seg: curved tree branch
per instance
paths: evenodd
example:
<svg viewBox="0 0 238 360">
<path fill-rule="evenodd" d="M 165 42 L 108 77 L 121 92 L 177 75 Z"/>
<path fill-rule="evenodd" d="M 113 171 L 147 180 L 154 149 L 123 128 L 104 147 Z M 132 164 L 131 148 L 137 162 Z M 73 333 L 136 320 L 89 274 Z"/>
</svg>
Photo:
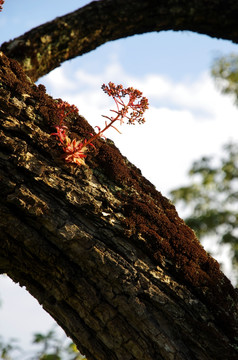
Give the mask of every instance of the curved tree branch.
<svg viewBox="0 0 238 360">
<path fill-rule="evenodd" d="M 97 150 L 90 153 L 87 159 L 87 166 L 72 168 L 60 159 L 60 151 L 50 135 L 52 122 L 56 121 L 55 101 L 45 93 L 43 86 L 38 87 L 30 82 L 16 61 L 7 59 L 1 52 L 0 57 L 0 185 L 1 189 L 0 208 L 0 272 L 5 272 L 29 291 L 55 319 L 89 359 L 160 360 L 237 360 L 238 296 L 229 281 L 220 270 L 218 263 L 205 252 L 193 233 L 178 216 L 173 205 L 157 191 L 119 151 L 110 141 L 98 140 L 96 146 Z M 81 136 L 93 131 L 83 117 L 71 118 L 70 129 Z"/>
<path fill-rule="evenodd" d="M 231 40 L 236 43 L 238 42 L 237 20 L 238 16 L 238 1 L 230 0 L 149 0 L 144 1 L 130 0 L 104 0 L 92 3 L 74 12 L 56 19 L 43 25 L 33 29 L 25 34 L 9 42 L 2 45 L 1 49 L 7 56 L 18 60 L 26 73 L 35 81 L 40 77 L 48 73 L 65 61 L 88 52 L 107 42 L 136 34 L 165 30 L 189 30 L 214 37 Z"/>
<path fill-rule="evenodd" d="M 72 168 L 60 159 L 60 152 L 50 134 L 57 115 L 55 101 L 45 93 L 44 88 L 33 84 L 16 61 L 10 59 L 0 53 L 0 186 L 1 190 L 0 209 L 0 272 L 5 272 L 15 281 L 25 286 L 62 327 L 89 359 L 157 360 L 236 360 L 238 356 L 238 296 L 229 281 L 220 270 L 218 263 L 205 252 L 192 232 L 179 217 L 173 205 L 156 190 L 127 159 L 123 157 L 112 142 L 100 140 L 96 143 L 96 151 L 89 154 L 86 167 Z M 139 33 L 171 29 L 176 30 L 191 30 L 237 42 L 237 2 L 229 0 L 197 1 L 173 0 L 149 1 L 105 0 L 100 2 L 95 2 L 77 11 L 34 29 L 2 47 L 5 52 L 19 61 L 28 75 L 34 80 L 54 69 L 62 62 L 91 50 L 108 41 Z M 82 137 L 93 131 L 84 118 L 77 116 L 69 121 L 70 130 Z"/>
</svg>

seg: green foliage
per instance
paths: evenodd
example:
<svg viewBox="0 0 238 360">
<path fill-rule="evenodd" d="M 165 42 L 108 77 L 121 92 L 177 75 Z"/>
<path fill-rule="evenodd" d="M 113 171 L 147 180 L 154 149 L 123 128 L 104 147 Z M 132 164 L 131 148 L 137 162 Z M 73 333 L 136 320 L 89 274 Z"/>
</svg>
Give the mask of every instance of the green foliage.
<svg viewBox="0 0 238 360">
<path fill-rule="evenodd" d="M 33 344 L 37 344 L 41 346 L 41 350 L 37 354 L 36 360 L 82 360 L 86 358 L 80 354 L 80 353 L 77 349 L 76 345 L 70 341 L 66 337 L 60 338 L 54 330 L 51 330 L 45 334 L 38 333 L 34 334 Z"/>
<path fill-rule="evenodd" d="M 84 356 L 80 354 L 75 344 L 66 337 L 60 338 L 59 337 L 55 330 L 51 330 L 45 334 L 38 333 L 34 334 L 32 343 L 38 346 L 38 350 L 33 350 L 32 354 L 24 353 L 17 344 L 16 340 L 12 339 L 8 342 L 3 342 L 5 341 L 0 336 L 0 360 L 26 359 L 29 360 L 87 360 Z"/>
<path fill-rule="evenodd" d="M 218 86 L 221 89 L 222 93 L 235 95 L 236 103 L 238 106 L 238 55 L 236 54 L 230 54 L 230 55 L 222 57 L 219 58 L 214 61 L 211 72 L 216 81 Z"/>
<path fill-rule="evenodd" d="M 3 360 L 13 360 L 13 359 L 21 350 L 17 343 L 17 340 L 15 339 L 10 339 L 10 341 L 9 342 L 5 342 L 2 337 L 1 335 L 0 338 L 0 359 Z"/>
<path fill-rule="evenodd" d="M 40 360 L 61 360 L 61 359 L 58 355 L 54 354 L 47 354 L 49 355 L 44 355 L 40 357 Z"/>
<path fill-rule="evenodd" d="M 206 236 L 211 235 L 215 235 L 219 243 L 229 243 L 232 249 L 233 255 L 232 259 L 234 267 L 238 268 L 238 173 L 238 145 L 231 143 L 224 146 L 224 154 L 221 158 L 215 157 L 206 157 L 194 162 L 189 172 L 191 180 L 191 184 L 186 186 L 175 189 L 170 194 L 173 202 L 178 203 L 182 203 L 186 208 L 189 213 L 185 220 L 188 225 L 195 230 L 197 235 L 201 240 Z"/>
</svg>

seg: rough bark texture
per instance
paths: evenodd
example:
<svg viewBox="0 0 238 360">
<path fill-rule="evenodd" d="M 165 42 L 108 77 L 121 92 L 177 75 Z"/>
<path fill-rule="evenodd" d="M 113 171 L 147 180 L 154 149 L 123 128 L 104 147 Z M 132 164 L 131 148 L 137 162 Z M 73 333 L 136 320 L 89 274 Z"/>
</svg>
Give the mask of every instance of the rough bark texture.
<svg viewBox="0 0 238 360">
<path fill-rule="evenodd" d="M 1 52 L 0 61 L 0 183 L 1 192 L 0 207 L 0 272 L 5 272 L 15 281 L 26 288 L 55 319 L 89 359 L 116 360 L 156 360 L 234 360 L 238 358 L 237 341 L 237 295 L 230 282 L 219 269 L 219 264 L 205 252 L 193 233 L 178 216 L 173 205 L 156 190 L 126 158 L 122 156 L 112 142 L 99 140 L 96 145 L 97 150 L 89 154 L 86 166 L 72 168 L 60 159 L 60 151 L 50 133 L 57 114 L 54 100 L 45 93 L 43 86 L 36 87 L 26 76 L 16 61 L 7 59 Z M 81 136 L 93 131 L 84 118 L 80 117 L 70 119 L 70 129 Z"/>
<path fill-rule="evenodd" d="M 43 86 L 36 87 L 25 74 L 17 62 L 9 59 L 1 52 L 0 57 L 0 187 L 1 191 L 0 208 L 0 272 L 5 272 L 29 291 L 55 319 L 89 359 L 96 360 L 234 360 L 238 358 L 238 324 L 237 293 L 220 270 L 218 263 L 205 252 L 192 232 L 178 216 L 173 205 L 156 190 L 110 141 L 97 140 L 95 151 L 88 154 L 86 167 L 73 167 L 65 164 L 60 157 L 60 150 L 51 135 L 53 122 L 57 121 L 57 112 L 54 100 L 46 94 Z M 66 60 L 91 50 L 108 41 L 138 33 L 170 29 L 177 30 L 185 29 L 237 41 L 238 2 L 233 0 L 193 1 L 178 0 L 150 1 L 105 0 L 93 3 L 82 9 L 44 25 L 3 46 L 3 50 L 10 56 L 18 59 L 29 76 L 36 80 Z M 69 119 L 68 127 L 80 136 L 86 136 L 93 131 L 84 118 L 79 116 Z"/>
<path fill-rule="evenodd" d="M 170 30 L 189 30 L 214 37 L 231 40 L 236 43 L 238 42 L 238 31 L 237 27 L 238 11 L 238 2 L 233 0 L 149 0 L 145 1 L 131 0 L 105 0 L 92 3 L 68 15 L 56 19 L 32 30 L 8 43 L 2 45 L 1 50 L 8 56 L 18 60 L 27 74 L 35 81 L 40 77 L 57 67 L 64 61 L 88 52 L 109 41 L 129 36 L 153 31 Z"/>
</svg>

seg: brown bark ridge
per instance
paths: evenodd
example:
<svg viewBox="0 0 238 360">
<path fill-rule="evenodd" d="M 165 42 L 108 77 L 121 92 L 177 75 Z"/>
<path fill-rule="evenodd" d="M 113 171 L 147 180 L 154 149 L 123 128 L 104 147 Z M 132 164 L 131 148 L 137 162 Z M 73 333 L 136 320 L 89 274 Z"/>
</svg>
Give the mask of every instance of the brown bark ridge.
<svg viewBox="0 0 238 360">
<path fill-rule="evenodd" d="M 74 12 L 56 19 L 41 26 L 35 28 L 21 36 L 9 42 L 2 45 L 1 49 L 7 56 L 18 60 L 27 74 L 35 81 L 55 68 L 65 61 L 88 52 L 107 42 L 136 34 L 140 34 L 153 31 L 172 30 L 189 30 L 214 37 L 231 40 L 236 43 L 238 42 L 237 20 L 238 16 L 238 2 L 233 0 L 149 0 L 145 1 L 131 0 L 104 0 L 94 2 Z"/>
<path fill-rule="evenodd" d="M 89 153 L 86 166 L 72 168 L 61 159 L 61 151 L 50 134 L 57 115 L 54 99 L 47 95 L 42 85 L 37 86 L 26 76 L 17 62 L 0 53 L 0 185 L 1 191 L 0 206 L 1 210 L 0 225 L 0 273 L 5 272 L 16 282 L 27 289 L 75 342 L 82 353 L 86 354 L 89 360 L 234 360 L 238 358 L 237 330 L 238 324 L 237 294 L 230 282 L 220 270 L 218 263 L 205 252 L 191 229 L 185 225 L 168 199 L 164 198 L 119 151 L 111 141 L 97 140 L 96 149 Z M 70 119 L 68 127 L 79 136 L 84 136 L 93 131 L 84 118 L 75 116 Z"/>
</svg>

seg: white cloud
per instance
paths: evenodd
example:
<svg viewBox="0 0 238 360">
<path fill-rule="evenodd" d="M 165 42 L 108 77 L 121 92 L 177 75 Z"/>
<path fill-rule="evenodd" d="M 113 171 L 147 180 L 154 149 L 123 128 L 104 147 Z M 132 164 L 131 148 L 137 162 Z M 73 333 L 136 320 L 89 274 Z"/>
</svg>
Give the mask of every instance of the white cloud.
<svg viewBox="0 0 238 360">
<path fill-rule="evenodd" d="M 54 93 L 59 93 L 63 91 L 72 91 L 77 90 L 77 84 L 73 81 L 71 81 L 65 72 L 60 66 L 53 71 L 48 74 L 44 79 L 50 84 L 51 84 L 51 91 Z"/>
</svg>

